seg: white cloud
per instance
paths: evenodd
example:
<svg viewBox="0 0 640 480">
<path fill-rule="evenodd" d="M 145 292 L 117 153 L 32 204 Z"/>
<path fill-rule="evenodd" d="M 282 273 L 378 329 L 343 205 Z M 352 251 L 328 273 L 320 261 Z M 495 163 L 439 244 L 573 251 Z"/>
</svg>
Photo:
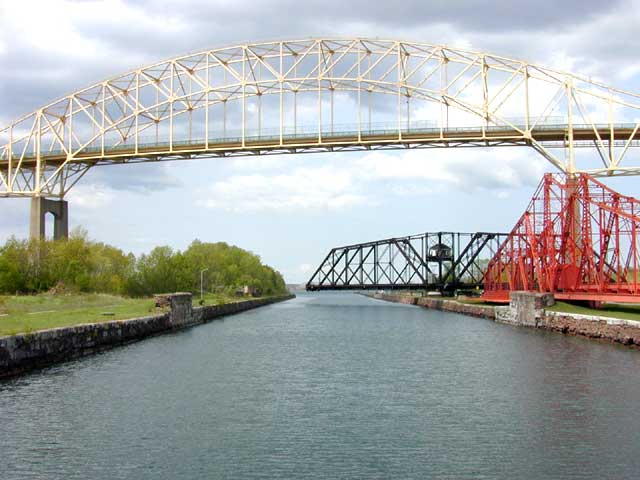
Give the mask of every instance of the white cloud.
<svg viewBox="0 0 640 480">
<path fill-rule="evenodd" d="M 629 65 L 621 68 L 619 74 L 620 78 L 625 81 L 630 79 L 634 77 L 640 73 L 640 65 L 632 64 L 634 65 Z"/>
<path fill-rule="evenodd" d="M 158 191 L 184 187 L 183 183 L 175 174 L 177 167 L 176 163 L 142 163 L 124 166 L 120 165 L 93 167 L 84 179 L 88 182 L 114 191 L 118 191 L 122 192 L 126 191 L 138 193 L 147 193 Z"/>
<path fill-rule="evenodd" d="M 343 210 L 364 205 L 373 206 L 386 195 L 407 197 L 437 194 L 454 189 L 464 194 L 483 191 L 502 199 L 518 188 L 536 185 L 545 170 L 549 170 L 547 162 L 531 151 L 520 148 L 495 148 L 491 149 L 475 149 L 417 150 L 402 152 L 373 152 L 363 156 L 337 159 L 330 156 L 318 157 L 307 165 L 299 165 L 289 173 L 281 174 L 282 166 L 273 165 L 273 170 L 267 169 L 251 175 L 235 174 L 217 182 L 201 193 L 200 204 L 207 207 L 236 212 L 323 210 Z M 236 168 L 243 172 L 246 164 Z"/>
<path fill-rule="evenodd" d="M 548 169 L 548 164 L 532 151 L 515 147 L 510 148 L 476 149 L 443 149 L 439 150 L 429 149 L 408 151 L 400 155 L 378 152 L 372 153 L 357 161 L 358 167 L 368 177 L 374 179 L 389 179 L 419 181 L 430 182 L 424 186 L 429 191 L 442 185 L 453 186 L 469 191 L 481 189 L 493 190 L 498 189 L 509 189 L 537 183 L 544 171 Z"/>
<path fill-rule="evenodd" d="M 243 212 L 310 210 L 333 210 L 367 204 L 367 198 L 357 190 L 351 171 L 344 169 L 332 169 L 326 166 L 318 168 L 299 168 L 290 173 L 270 175 L 261 174 L 249 175 L 236 175 L 215 183 L 204 193 L 200 203 L 208 208 L 219 208 L 230 211 Z"/>
<path fill-rule="evenodd" d="M 232 158 L 228 160 L 229 164 L 233 169 L 241 171 L 249 171 L 253 172 L 258 171 L 271 170 L 276 169 L 281 170 L 288 165 L 299 158 L 297 155 L 268 155 L 264 156 L 248 156 Z"/>
<path fill-rule="evenodd" d="M 18 36 L 33 49 L 50 52 L 63 53 L 67 55 L 81 57 L 93 54 L 95 50 L 92 44 L 76 32 L 73 23 L 73 15 L 69 15 L 69 2 L 54 0 L 35 2 L 31 1 L 13 2 L 10 7 L 3 8 L 2 13 L 4 17 L 3 28 L 8 30 L 13 35 Z"/>
<path fill-rule="evenodd" d="M 73 188 L 66 199 L 73 204 L 74 209 L 75 208 L 94 210 L 106 207 L 112 203 L 114 199 L 114 192 L 109 188 L 103 185 L 95 184 L 80 184 Z"/>
</svg>

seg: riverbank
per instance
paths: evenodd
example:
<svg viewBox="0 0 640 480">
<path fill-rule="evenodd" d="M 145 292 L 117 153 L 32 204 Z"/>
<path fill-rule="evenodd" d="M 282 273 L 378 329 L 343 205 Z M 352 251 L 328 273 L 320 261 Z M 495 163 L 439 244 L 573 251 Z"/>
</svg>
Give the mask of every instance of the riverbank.
<svg viewBox="0 0 640 480">
<path fill-rule="evenodd" d="M 37 331 L 63 327 L 68 327 L 88 323 L 97 323 L 143 317 L 154 313 L 154 302 L 152 297 L 140 298 L 131 298 L 115 295 L 96 293 L 91 294 L 65 293 L 46 293 L 35 295 L 24 295 L 0 296 L 0 336 L 8 336 L 24 333 L 33 333 Z"/>
<path fill-rule="evenodd" d="M 32 370 L 99 352 L 116 346 L 138 341 L 150 336 L 164 333 L 205 323 L 220 317 L 234 314 L 274 303 L 291 299 L 295 295 L 287 295 L 249 300 L 210 306 L 194 307 L 191 293 L 175 294 L 156 296 L 157 314 L 135 318 L 94 323 L 89 323 L 0 337 L 0 379 L 20 374 Z"/>
<path fill-rule="evenodd" d="M 134 298 L 101 293 L 83 293 L 50 292 L 34 295 L 0 295 L 0 336 L 8 336 L 82 324 L 99 323 L 143 317 L 156 314 L 153 297 Z M 226 293 L 208 293 L 201 299 L 200 295 L 193 295 L 193 307 L 217 305 L 246 301 L 246 297 L 240 297 Z"/>
<path fill-rule="evenodd" d="M 409 294 L 396 294 L 380 293 L 369 295 L 369 297 L 391 302 L 409 304 L 431 309 L 467 315 L 489 319 L 497 322 L 532 328 L 538 328 L 550 331 L 608 341 L 638 348 L 640 344 L 640 322 L 632 320 L 607 316 L 589 315 L 553 310 L 553 298 L 548 294 L 533 294 L 525 292 L 514 292 L 516 299 L 512 298 L 511 306 L 502 306 L 468 303 L 440 297 L 422 297 Z"/>
</svg>

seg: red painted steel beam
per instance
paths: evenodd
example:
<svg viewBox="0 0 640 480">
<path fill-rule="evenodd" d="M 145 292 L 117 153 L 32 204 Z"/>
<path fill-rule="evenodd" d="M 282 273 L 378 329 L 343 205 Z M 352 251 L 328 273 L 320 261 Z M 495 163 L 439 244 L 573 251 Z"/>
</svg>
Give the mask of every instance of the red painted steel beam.
<svg viewBox="0 0 640 480">
<path fill-rule="evenodd" d="M 522 290 L 553 293 L 557 299 L 640 303 L 640 284 L 638 276 L 640 238 L 640 201 L 632 197 L 621 195 L 587 174 L 568 176 L 557 174 L 546 174 L 534 194 L 526 210 L 486 268 L 484 299 L 503 302 L 508 301 L 509 291 Z"/>
</svg>

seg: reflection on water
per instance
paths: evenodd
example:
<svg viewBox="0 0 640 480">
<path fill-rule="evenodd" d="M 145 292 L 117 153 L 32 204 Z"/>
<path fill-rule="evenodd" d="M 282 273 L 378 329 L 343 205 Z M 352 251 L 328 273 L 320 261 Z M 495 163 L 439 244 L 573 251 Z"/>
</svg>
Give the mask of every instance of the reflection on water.
<svg viewBox="0 0 640 480">
<path fill-rule="evenodd" d="M 562 478 L 637 478 L 640 467 L 640 351 L 560 335 L 500 325 L 484 320 L 381 302 L 350 294 L 303 294 L 296 300 L 259 309 L 178 333 L 158 337 L 0 384 L 0 456 L 3 466 L 2 478 L 70 479 L 283 478 L 488 478 L 521 479 Z"/>
</svg>

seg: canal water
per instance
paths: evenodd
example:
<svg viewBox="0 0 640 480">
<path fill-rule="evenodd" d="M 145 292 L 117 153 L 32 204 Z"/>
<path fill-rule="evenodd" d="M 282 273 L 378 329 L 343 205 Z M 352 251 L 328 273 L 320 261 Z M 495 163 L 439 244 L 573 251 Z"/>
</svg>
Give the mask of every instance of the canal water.
<svg viewBox="0 0 640 480">
<path fill-rule="evenodd" d="M 295 478 L 569 479 L 640 478 L 640 352 L 615 345 L 498 324 L 485 320 L 373 300 L 355 294 L 302 294 L 295 300 L 258 309 L 177 333 L 162 336 L 0 383 L 0 454 L 2 479 L 152 479 Z"/>
</svg>

